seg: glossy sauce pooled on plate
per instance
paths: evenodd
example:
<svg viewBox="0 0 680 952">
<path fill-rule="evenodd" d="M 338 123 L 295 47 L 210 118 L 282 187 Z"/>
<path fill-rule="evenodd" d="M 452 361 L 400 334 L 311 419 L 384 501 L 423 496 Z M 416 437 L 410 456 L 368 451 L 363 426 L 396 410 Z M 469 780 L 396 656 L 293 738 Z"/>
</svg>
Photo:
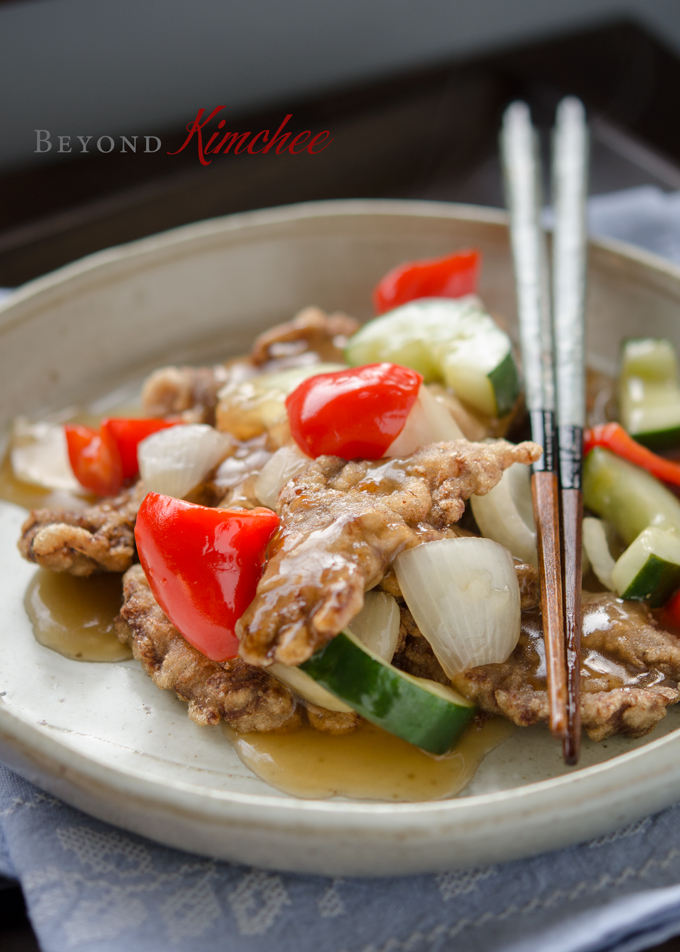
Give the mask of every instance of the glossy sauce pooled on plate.
<svg viewBox="0 0 680 952">
<path fill-rule="evenodd" d="M 409 802 L 431 800 L 455 796 L 470 782 L 484 757 L 511 735 L 517 729 L 508 721 L 496 716 L 471 725 L 453 750 L 443 756 L 435 757 L 363 720 L 352 733 L 337 735 L 322 733 L 307 725 L 288 733 L 261 733 L 239 734 L 225 725 L 224 730 L 238 756 L 253 773 L 275 788 L 298 797 L 320 799 L 338 796 L 361 799 Z"/>
</svg>

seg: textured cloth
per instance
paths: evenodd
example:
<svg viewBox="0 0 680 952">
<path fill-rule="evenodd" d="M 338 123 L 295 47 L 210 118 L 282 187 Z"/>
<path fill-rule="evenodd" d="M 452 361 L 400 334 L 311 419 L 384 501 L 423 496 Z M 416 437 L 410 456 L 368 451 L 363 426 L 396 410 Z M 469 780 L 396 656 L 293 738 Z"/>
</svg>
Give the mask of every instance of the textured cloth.
<svg viewBox="0 0 680 952">
<path fill-rule="evenodd" d="M 168 952 L 289 952 L 491 952 L 636 952 L 680 933 L 680 805 L 588 843 L 521 861 L 436 875 L 372 880 L 282 874 L 227 864 L 165 848 L 92 819 L 49 796 L 0 766 L 0 876 L 20 881 L 43 952 Z M 680 262 L 680 195 L 666 195 L 650 187 L 591 200 L 591 231 L 637 243 Z"/>
</svg>

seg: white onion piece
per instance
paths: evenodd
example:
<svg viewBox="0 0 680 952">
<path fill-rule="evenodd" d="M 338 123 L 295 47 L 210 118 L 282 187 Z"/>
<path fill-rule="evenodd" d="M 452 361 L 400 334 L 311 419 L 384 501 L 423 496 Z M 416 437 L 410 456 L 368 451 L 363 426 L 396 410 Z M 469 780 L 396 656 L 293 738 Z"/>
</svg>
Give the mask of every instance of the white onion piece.
<svg viewBox="0 0 680 952">
<path fill-rule="evenodd" d="M 400 620 L 400 612 L 395 598 L 385 592 L 371 591 L 365 594 L 364 607 L 348 626 L 351 632 L 361 641 L 363 645 L 376 654 L 385 662 L 390 663 L 394 654 L 399 636 Z"/>
<path fill-rule="evenodd" d="M 430 391 L 426 385 L 421 384 L 417 398 L 407 418 L 403 429 L 388 448 L 384 456 L 390 458 L 405 458 L 411 455 L 421 446 L 429 443 L 449 441 L 466 438 L 444 404 L 439 401 Z"/>
<path fill-rule="evenodd" d="M 13 424 L 11 440 L 11 461 L 13 473 L 18 480 L 47 489 L 79 493 L 86 492 L 76 479 L 70 465 L 65 433 L 62 425 L 44 422 L 32 423 L 24 418 L 18 418 Z"/>
<path fill-rule="evenodd" d="M 583 520 L 582 529 L 584 553 L 590 562 L 590 566 L 600 582 L 610 591 L 616 590 L 613 578 L 613 572 L 616 562 L 611 554 L 606 525 L 601 519 L 588 517 Z"/>
<path fill-rule="evenodd" d="M 352 713 L 353 709 L 325 689 L 304 672 L 297 667 L 288 666 L 280 663 L 275 663 L 267 668 L 268 672 L 285 684 L 296 694 L 315 705 L 333 711 L 348 713 Z"/>
<path fill-rule="evenodd" d="M 231 444 L 230 437 L 205 424 L 189 424 L 175 426 L 158 431 L 139 443 L 138 452 L 140 475 L 147 490 L 181 499 L 200 483 L 225 455 Z"/>
<path fill-rule="evenodd" d="M 273 454 L 264 466 L 255 483 L 255 493 L 259 501 L 265 506 L 274 509 L 279 495 L 283 487 L 296 475 L 304 470 L 311 461 L 295 444 L 289 444 L 282 447 Z"/>
<path fill-rule="evenodd" d="M 400 554 L 394 562 L 397 579 L 406 602 L 421 632 L 428 641 L 447 675 L 451 677 L 471 667 L 506 661 L 518 642 L 520 631 L 520 591 L 512 557 L 506 548 L 489 539 L 465 537 L 424 543 Z"/>
<path fill-rule="evenodd" d="M 515 463 L 504 472 L 500 482 L 486 494 L 479 496 L 472 496 L 470 500 L 473 514 L 483 536 L 505 546 L 513 555 L 535 567 L 538 565 L 536 532 L 534 520 L 531 487 L 531 474 L 529 466 L 519 463 Z"/>
</svg>

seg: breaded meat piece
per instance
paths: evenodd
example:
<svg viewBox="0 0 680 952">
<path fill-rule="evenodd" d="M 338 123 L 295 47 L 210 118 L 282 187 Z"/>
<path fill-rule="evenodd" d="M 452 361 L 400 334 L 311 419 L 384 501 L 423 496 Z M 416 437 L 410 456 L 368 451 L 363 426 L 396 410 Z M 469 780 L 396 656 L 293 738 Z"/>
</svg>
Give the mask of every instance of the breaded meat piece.
<svg viewBox="0 0 680 952">
<path fill-rule="evenodd" d="M 680 639 L 658 628 L 647 607 L 641 603 L 621 600 L 611 593 L 584 593 L 581 683 L 581 723 L 592 739 L 600 741 L 618 732 L 637 738 L 649 733 L 666 714 L 666 708 L 680 699 L 677 682 L 680 678 Z M 454 687 L 488 713 L 501 714 L 521 726 L 548 721 L 545 656 L 540 612 L 523 613 L 521 640 L 506 663 L 473 668 L 453 678 Z"/>
<path fill-rule="evenodd" d="M 251 352 L 251 360 L 256 365 L 262 365 L 271 361 L 284 359 L 308 352 L 316 353 L 323 362 L 344 362 L 343 350 L 348 338 L 358 331 L 360 325 L 358 321 L 342 313 L 327 314 L 319 307 L 306 307 L 292 321 L 278 325 L 260 335 L 256 340 Z"/>
<path fill-rule="evenodd" d="M 463 514 L 465 502 L 472 494 L 484 494 L 497 484 L 506 468 L 516 462 L 528 464 L 539 458 L 542 449 L 529 441 L 515 446 L 504 441 L 491 444 L 459 441 L 426 445 L 406 460 L 345 461 L 336 457 L 321 457 L 282 489 L 277 505 L 282 524 L 270 547 L 270 558 L 254 599 L 239 623 L 241 658 L 253 664 L 266 665 L 275 661 L 297 666 L 341 631 L 363 606 L 364 592 L 380 582 L 393 559 L 406 548 L 445 537 Z"/>
<path fill-rule="evenodd" d="M 205 423 L 214 425 L 217 402 L 217 394 L 228 378 L 227 370 L 223 365 L 212 367 L 166 367 L 153 372 L 145 382 L 142 393 L 142 405 L 145 416 L 154 417 L 176 417 L 184 423 Z"/>
<path fill-rule="evenodd" d="M 52 571 L 65 572 L 79 576 L 88 576 L 97 572 L 124 572 L 130 567 L 135 556 L 134 526 L 138 509 L 145 494 L 141 482 L 117 495 L 80 511 L 34 509 L 23 525 L 18 547 L 24 558 Z"/>
<path fill-rule="evenodd" d="M 289 689 L 261 668 L 251 666 L 239 659 L 217 662 L 211 661 L 188 643 L 167 618 L 153 596 L 141 566 L 135 565 L 124 575 L 124 603 L 115 627 L 119 640 L 132 648 L 133 654 L 159 688 L 174 691 L 179 698 L 187 702 L 189 716 L 199 725 L 215 725 L 223 719 L 239 732 L 283 730 L 292 729 L 306 716 L 315 729 L 332 733 L 343 733 L 353 730 L 359 720 L 358 715 L 327 711 L 320 708 L 300 706 Z"/>
</svg>

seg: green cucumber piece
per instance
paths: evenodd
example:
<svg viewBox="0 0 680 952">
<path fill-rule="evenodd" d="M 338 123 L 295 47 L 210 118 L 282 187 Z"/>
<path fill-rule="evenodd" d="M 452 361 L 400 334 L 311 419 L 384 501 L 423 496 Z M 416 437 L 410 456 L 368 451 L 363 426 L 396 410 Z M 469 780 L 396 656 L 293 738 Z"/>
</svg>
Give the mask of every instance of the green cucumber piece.
<svg viewBox="0 0 680 952">
<path fill-rule="evenodd" d="M 641 338 L 624 340 L 622 351 L 621 371 L 619 383 L 619 407 L 622 424 L 629 434 L 641 443 L 653 449 L 671 448 L 680 445 L 680 386 L 678 376 L 678 361 L 674 345 L 667 339 Z"/>
<path fill-rule="evenodd" d="M 643 531 L 618 559 L 612 573 L 612 578 L 617 592 L 622 598 L 640 600 L 649 599 L 651 607 L 658 607 L 666 602 L 670 596 L 680 585 L 680 537 L 675 530 L 650 527 Z"/>
<path fill-rule="evenodd" d="M 585 507 L 613 525 L 625 543 L 629 546 L 640 533 L 650 526 L 675 529 L 680 532 L 680 502 L 667 488 L 650 474 L 601 447 L 595 447 L 585 458 L 583 476 L 583 494 Z"/>
<path fill-rule="evenodd" d="M 473 704 L 449 688 L 438 683 L 412 676 L 392 666 L 361 644 L 351 632 L 345 630 L 300 666 L 304 672 L 367 719 L 391 733 L 431 753 L 440 755 L 451 749 L 473 716 L 475 709 Z"/>
<path fill-rule="evenodd" d="M 440 298 L 423 298 L 412 301 L 369 322 L 349 339 L 345 353 L 348 363 L 353 366 L 385 361 L 406 366 L 422 374 L 426 383 L 443 382 L 452 388 L 460 399 L 487 415 L 502 417 L 512 411 L 520 391 L 519 377 L 509 337 L 483 309 L 480 301 L 474 295 L 458 299 Z"/>
</svg>

